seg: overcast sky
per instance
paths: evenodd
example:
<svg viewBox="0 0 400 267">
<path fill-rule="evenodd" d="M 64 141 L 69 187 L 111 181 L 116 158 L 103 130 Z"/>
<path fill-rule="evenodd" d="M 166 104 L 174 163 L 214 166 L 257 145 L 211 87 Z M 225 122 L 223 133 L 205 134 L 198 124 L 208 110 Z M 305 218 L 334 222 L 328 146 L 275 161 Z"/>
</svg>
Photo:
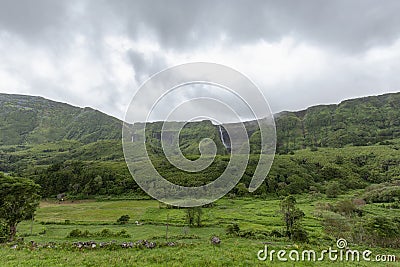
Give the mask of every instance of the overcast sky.
<svg viewBox="0 0 400 267">
<path fill-rule="evenodd" d="M 0 0 L 0 92 L 37 95 L 83 107 L 90 106 L 122 119 L 132 96 L 139 85 L 151 75 L 167 67 L 194 61 L 208 61 L 227 65 L 245 74 L 259 86 L 267 97 L 273 112 L 302 109 L 312 105 L 324 103 L 336 103 L 348 98 L 400 91 L 400 1 L 348 1 L 186 1 L 136 1 L 110 1 L 12 0 L 8 1 Z"/>
</svg>

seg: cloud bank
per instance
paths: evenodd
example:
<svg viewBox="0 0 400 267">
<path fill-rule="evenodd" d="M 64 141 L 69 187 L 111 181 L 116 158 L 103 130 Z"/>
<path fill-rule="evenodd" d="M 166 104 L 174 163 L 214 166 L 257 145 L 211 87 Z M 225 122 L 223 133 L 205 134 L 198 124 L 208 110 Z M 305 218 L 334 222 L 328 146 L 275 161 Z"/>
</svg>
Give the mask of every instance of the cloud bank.
<svg viewBox="0 0 400 267">
<path fill-rule="evenodd" d="M 302 109 L 314 104 L 338 102 L 346 98 L 400 91 L 400 28 L 400 1 L 301 1 L 139 1 L 85 1 L 18 0 L 0 2 L 0 92 L 38 95 L 79 106 L 90 106 L 122 119 L 132 96 L 143 81 L 164 68 L 192 61 L 208 61 L 227 65 L 244 73 L 260 87 L 269 101 L 273 112 Z"/>
</svg>

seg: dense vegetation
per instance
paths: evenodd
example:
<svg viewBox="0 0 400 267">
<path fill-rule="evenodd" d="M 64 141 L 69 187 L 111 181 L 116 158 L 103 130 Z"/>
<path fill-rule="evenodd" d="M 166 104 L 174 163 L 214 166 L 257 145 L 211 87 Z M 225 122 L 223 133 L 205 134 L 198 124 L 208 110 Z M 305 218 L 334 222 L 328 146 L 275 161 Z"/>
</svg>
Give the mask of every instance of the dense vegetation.
<svg viewBox="0 0 400 267">
<path fill-rule="evenodd" d="M 120 121 L 96 110 L 89 108 L 79 108 L 66 104 L 52 101 L 39 97 L 19 95 L 0 94 L 0 145 L 15 145 L 40 144 L 67 139 L 68 140 L 76 140 L 86 144 L 92 142 L 105 139 L 116 139 L 120 138 L 122 125 Z"/>
<path fill-rule="evenodd" d="M 393 140 L 391 145 L 360 146 L 356 147 L 352 146 L 341 148 L 319 148 L 316 152 L 309 149 L 299 150 L 291 154 L 283 155 L 277 155 L 270 172 L 266 179 L 254 195 L 259 196 L 271 195 L 276 196 L 305 193 L 324 194 L 334 197 L 353 189 L 361 189 L 373 184 L 381 184 L 375 189 L 370 191 L 366 197 L 366 201 L 393 200 L 399 195 L 399 190 L 390 184 L 400 177 L 400 167 L 399 140 Z M 42 194 L 46 197 L 53 197 L 61 193 L 66 193 L 81 198 L 92 197 L 96 195 L 128 195 L 145 196 L 129 173 L 125 163 L 115 150 L 119 149 L 117 141 L 104 141 L 60 152 L 59 149 L 50 148 L 66 145 L 57 143 L 48 145 L 50 151 L 44 152 L 39 145 L 30 148 L 13 152 L 8 152 L 9 157 L 20 159 L 8 166 L 16 166 L 15 174 L 31 178 L 42 186 Z M 217 156 L 214 162 L 210 167 L 199 173 L 190 173 L 179 170 L 162 157 L 154 158 L 153 163 L 160 173 L 169 180 L 178 184 L 194 186 L 210 182 L 220 175 L 229 161 L 229 156 Z M 231 194 L 238 196 L 247 196 L 248 192 L 246 188 L 249 184 L 259 157 L 253 155 L 245 173 L 240 182 Z M 111 160 L 106 160 L 114 151 L 116 156 Z"/>
<path fill-rule="evenodd" d="M 261 186 L 252 194 L 247 189 L 259 158 L 259 130 L 254 122 L 246 122 L 252 153 L 245 173 L 237 186 L 224 198 L 206 207 L 187 209 L 174 208 L 149 199 L 134 181 L 125 164 L 120 138 L 121 122 L 97 111 L 88 108 L 82 109 L 36 97 L 8 95 L 0 94 L 0 171 L 6 174 L 0 184 L 4 185 L 13 177 L 27 177 L 41 186 L 40 193 L 44 198 L 34 217 L 33 210 L 19 215 L 18 220 L 31 219 L 21 223 L 17 233 L 18 241 L 0 247 L 1 266 L 10 266 L 18 264 L 25 266 L 63 264 L 97 266 L 110 265 L 121 266 L 142 264 L 158 266 L 167 262 L 174 266 L 239 266 L 259 265 L 255 253 L 267 243 L 273 249 L 296 248 L 321 250 L 333 245 L 338 238 L 345 238 L 354 247 L 372 247 L 376 253 L 398 254 L 400 246 L 400 93 L 345 101 L 338 105 L 312 107 L 304 111 L 280 113 L 276 118 L 278 152 L 270 172 Z M 209 137 L 217 144 L 217 155 L 212 165 L 198 173 L 184 172 L 171 165 L 165 158 L 160 147 L 161 122 L 147 125 L 146 138 L 152 161 L 157 170 L 170 181 L 180 185 L 198 186 L 216 179 L 224 170 L 230 158 L 221 140 L 219 128 L 208 121 L 188 123 L 180 133 L 180 146 L 184 155 L 191 159 L 199 158 L 198 145 L 202 138 Z M 0 222 L 0 237 L 11 232 L 4 218 Z M 125 248 L 135 249 L 135 253 L 126 252 Z M 30 242 L 22 241 L 25 237 L 35 241 Z M 34 185 L 31 180 L 24 179 L 29 184 Z M 37 200 L 37 193 L 31 195 Z"/>
<path fill-rule="evenodd" d="M 337 105 L 324 105 L 311 107 L 306 110 L 297 112 L 284 112 L 278 115 L 276 121 L 278 133 L 278 151 L 285 152 L 307 147 L 342 147 L 346 145 L 362 146 L 380 143 L 400 137 L 400 93 L 373 96 L 343 101 L 343 102 Z"/>
<path fill-rule="evenodd" d="M 310 192 L 315 194 L 324 193 L 333 197 L 352 189 L 360 189 L 372 184 L 380 184 L 379 189 L 373 190 L 366 196 L 366 201 L 393 200 L 398 196 L 398 190 L 389 184 L 394 180 L 399 179 L 400 163 L 398 135 L 399 131 L 400 93 L 345 101 L 338 105 L 312 107 L 304 111 L 281 113 L 276 119 L 278 138 L 278 152 L 270 173 L 262 186 L 254 194 L 258 196 L 273 195 L 277 196 Z M 104 114 L 87 108 L 82 109 L 36 97 L 9 95 L 1 94 L 0 143 L 0 171 L 31 178 L 42 186 L 42 196 L 53 197 L 63 192 L 81 199 L 100 195 L 105 196 L 127 195 L 139 197 L 145 196 L 129 173 L 123 158 L 121 142 L 119 138 L 121 122 Z M 180 133 L 180 145 L 183 152 L 189 158 L 196 158 L 198 154 L 198 144 L 203 137 L 210 137 L 216 142 L 218 155 L 210 167 L 200 173 L 188 173 L 175 168 L 164 158 L 160 146 L 160 137 L 161 123 L 152 123 L 147 126 L 147 143 L 156 169 L 169 180 L 180 185 L 196 186 L 210 182 L 220 175 L 229 161 L 229 156 L 221 141 L 219 129 L 208 121 L 188 123 Z M 248 194 L 246 190 L 259 158 L 255 153 L 250 159 L 245 175 L 231 194 L 244 197 Z M 254 122 L 246 122 L 253 152 L 257 152 L 257 141 L 258 130 Z"/>
<path fill-rule="evenodd" d="M 21 221 L 32 218 L 41 198 L 39 194 L 40 186 L 36 184 L 30 179 L 5 176 L 0 172 L 0 223 L 2 230 L 0 233 L 0 239 L 7 239 L 12 242 L 17 232 L 17 226 Z"/>
</svg>

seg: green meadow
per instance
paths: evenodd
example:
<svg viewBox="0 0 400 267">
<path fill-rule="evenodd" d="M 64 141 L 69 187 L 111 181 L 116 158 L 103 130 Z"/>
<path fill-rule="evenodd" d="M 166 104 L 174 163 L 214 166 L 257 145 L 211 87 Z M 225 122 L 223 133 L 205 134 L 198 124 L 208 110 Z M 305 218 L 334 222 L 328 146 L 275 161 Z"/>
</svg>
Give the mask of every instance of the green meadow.
<svg viewBox="0 0 400 267">
<path fill-rule="evenodd" d="M 298 207 L 306 213 L 302 224 L 309 234 L 309 243 L 298 243 L 290 241 L 283 237 L 273 237 L 268 234 L 273 230 L 282 231 L 284 226 L 279 209 L 280 199 L 237 198 L 233 199 L 224 198 L 216 202 L 213 207 L 203 208 L 202 227 L 187 227 L 184 209 L 169 209 L 153 200 L 96 201 L 92 200 L 58 202 L 54 201 L 42 201 L 37 211 L 34 221 L 23 221 L 18 228 L 18 237 L 24 239 L 24 243 L 16 243 L 18 247 L 11 247 L 14 243 L 3 245 L 0 249 L 1 266 L 320 266 L 318 262 L 307 261 L 291 262 L 281 262 L 276 259 L 263 261 L 257 260 L 257 252 L 267 245 L 270 250 L 312 249 L 318 252 L 336 246 L 336 240 L 324 233 L 319 209 L 320 203 L 335 202 L 359 195 L 357 190 L 333 200 L 319 196 L 297 195 Z M 112 232 L 125 230 L 129 237 L 66 237 L 74 229 L 93 233 L 108 229 Z M 361 262 L 330 261 L 326 259 L 322 266 L 386 266 L 400 266 L 399 262 L 383 263 L 359 261 Z M 109 242 L 114 240 L 117 245 L 111 248 L 77 248 L 72 245 L 75 241 Z M 145 240 L 157 243 L 154 249 L 141 248 L 122 248 L 118 245 L 123 242 Z M 348 243 L 352 249 L 370 249 L 374 254 L 384 254 L 400 256 L 400 250 L 388 248 L 374 248 Z M 247 237 L 230 236 L 226 234 L 226 226 L 236 222 L 243 232 L 256 233 Z M 367 204 L 363 208 L 370 215 L 388 214 L 387 210 L 375 204 Z M 117 219 L 123 215 L 130 215 L 130 221 L 125 224 L 116 224 Z M 210 238 L 217 235 L 221 240 L 221 245 L 211 245 Z M 31 240 L 39 244 L 51 244 L 51 248 L 29 246 Z M 392 217 L 400 217 L 400 209 L 390 211 Z M 165 246 L 166 242 L 175 242 L 173 247 Z"/>
</svg>

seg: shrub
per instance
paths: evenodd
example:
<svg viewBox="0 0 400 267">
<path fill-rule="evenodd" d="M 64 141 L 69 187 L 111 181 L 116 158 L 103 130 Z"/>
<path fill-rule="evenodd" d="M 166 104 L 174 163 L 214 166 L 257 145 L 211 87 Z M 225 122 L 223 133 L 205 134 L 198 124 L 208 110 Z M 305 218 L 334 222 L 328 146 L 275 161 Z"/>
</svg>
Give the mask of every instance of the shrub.
<svg viewBox="0 0 400 267">
<path fill-rule="evenodd" d="M 120 237 L 127 238 L 132 237 L 127 233 L 128 232 L 124 229 L 120 231 L 115 233 L 115 236 Z"/>
<path fill-rule="evenodd" d="M 201 217 L 203 213 L 201 207 L 192 207 L 186 209 L 186 222 L 187 222 L 189 226 L 195 226 L 195 225 L 199 227 L 201 226 Z"/>
<path fill-rule="evenodd" d="M 369 203 L 377 203 L 392 202 L 396 202 L 396 200 L 400 198 L 400 186 L 396 186 L 391 184 L 382 184 L 382 186 L 380 187 L 370 187 L 368 191 L 364 194 L 364 199 Z"/>
<path fill-rule="evenodd" d="M 113 232 L 110 229 L 106 228 L 104 229 L 102 229 L 98 234 L 99 237 L 111 237 L 113 236 Z"/>
<path fill-rule="evenodd" d="M 328 198 L 335 198 L 340 194 L 341 190 L 340 191 L 340 186 L 339 182 L 335 181 L 329 183 L 326 187 L 325 193 Z"/>
<path fill-rule="evenodd" d="M 0 243 L 6 242 L 7 241 L 9 236 L 8 237 L 9 233 L 8 228 L 6 224 L 4 222 L 0 221 Z"/>
<path fill-rule="evenodd" d="M 324 231 L 330 236 L 334 236 L 337 240 L 339 238 L 348 237 L 349 233 L 352 229 L 352 225 L 351 221 L 347 218 L 339 214 L 329 212 L 324 214 L 322 223 Z"/>
<path fill-rule="evenodd" d="M 299 227 L 294 228 L 293 231 L 292 238 L 294 241 L 303 242 L 308 242 L 308 235 L 307 231 L 303 228 L 298 226 Z"/>
<path fill-rule="evenodd" d="M 347 216 L 351 216 L 355 214 L 357 210 L 357 209 L 353 201 L 349 200 L 344 200 L 339 202 L 338 202 L 335 207 L 335 212 L 339 213 L 342 215 Z"/>
<path fill-rule="evenodd" d="M 125 224 L 129 222 L 130 216 L 128 215 L 122 215 L 117 221 L 117 223 L 121 224 Z"/>
<path fill-rule="evenodd" d="M 274 237 L 280 238 L 284 236 L 282 233 L 277 230 L 272 230 L 270 234 L 273 238 Z"/>
<path fill-rule="evenodd" d="M 364 228 L 368 234 L 366 239 L 366 241 L 372 245 L 376 245 L 384 247 L 391 247 L 396 248 L 400 247 L 400 222 L 396 219 L 392 220 L 388 218 L 379 216 L 380 217 L 373 217 L 364 223 Z"/>
<path fill-rule="evenodd" d="M 42 227 L 41 232 L 40 230 L 39 235 L 43 235 L 46 234 L 47 230 L 47 228 L 46 227 Z"/>
<path fill-rule="evenodd" d="M 269 233 L 261 231 L 253 230 L 244 230 L 239 232 L 238 236 L 245 238 L 259 239 L 263 239 L 269 236 Z"/>
<path fill-rule="evenodd" d="M 67 238 L 73 238 L 82 237 L 86 238 L 91 237 L 121 237 L 126 238 L 130 237 L 130 236 L 125 229 L 120 230 L 122 231 L 116 232 L 112 232 L 110 229 L 106 228 L 98 232 L 91 232 L 87 230 L 83 231 L 76 229 L 72 230 L 67 236 Z"/>
<path fill-rule="evenodd" d="M 67 237 L 69 238 L 74 237 L 86 237 L 88 236 L 83 236 L 83 232 L 82 231 L 78 229 L 75 229 L 73 230 L 69 233 Z"/>
<path fill-rule="evenodd" d="M 238 236 L 240 231 L 240 228 L 238 224 L 236 223 L 235 223 L 228 225 L 226 228 L 226 234 L 229 235 Z"/>
</svg>

